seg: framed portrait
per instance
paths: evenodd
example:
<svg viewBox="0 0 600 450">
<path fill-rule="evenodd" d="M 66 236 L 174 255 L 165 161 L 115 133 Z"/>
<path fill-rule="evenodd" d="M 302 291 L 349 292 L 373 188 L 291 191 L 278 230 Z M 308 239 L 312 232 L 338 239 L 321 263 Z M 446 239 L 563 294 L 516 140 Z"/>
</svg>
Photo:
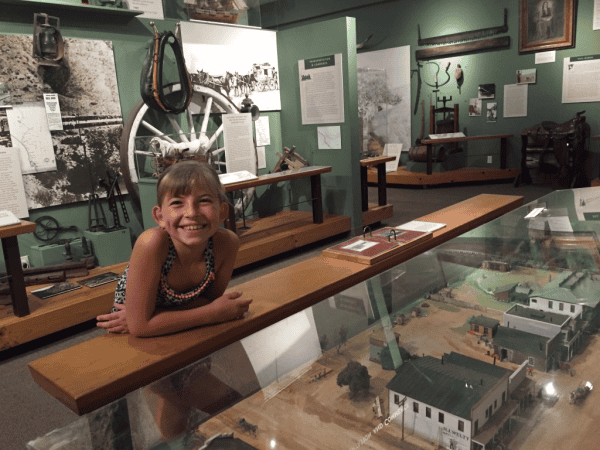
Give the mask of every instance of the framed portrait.
<svg viewBox="0 0 600 450">
<path fill-rule="evenodd" d="M 568 48 L 574 47 L 575 32 L 574 28 L 575 16 L 575 0 L 519 0 L 520 4 L 519 17 L 519 54 Z"/>
</svg>

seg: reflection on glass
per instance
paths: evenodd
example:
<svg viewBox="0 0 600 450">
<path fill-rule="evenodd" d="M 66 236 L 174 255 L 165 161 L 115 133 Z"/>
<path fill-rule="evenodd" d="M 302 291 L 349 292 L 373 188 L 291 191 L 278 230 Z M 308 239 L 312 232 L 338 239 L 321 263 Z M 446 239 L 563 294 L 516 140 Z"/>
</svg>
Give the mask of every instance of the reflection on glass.
<svg viewBox="0 0 600 450">
<path fill-rule="evenodd" d="M 592 412 L 597 408 L 593 386 L 597 381 L 600 286 L 598 241 L 599 221 L 589 208 L 580 218 L 573 198 L 583 198 L 581 193 L 559 191 L 502 217 L 325 300 L 83 418 L 73 424 L 30 443 L 32 449 L 96 448 L 101 439 L 112 439 L 118 449 L 217 448 L 266 449 L 402 449 L 403 441 L 412 448 L 429 449 L 435 446 L 451 449 L 555 449 L 557 442 L 567 442 L 567 448 L 597 448 L 597 434 Z M 534 219 L 523 219 L 529 211 L 543 203 L 544 210 Z M 548 218 L 563 217 L 559 230 L 551 227 Z"/>
</svg>

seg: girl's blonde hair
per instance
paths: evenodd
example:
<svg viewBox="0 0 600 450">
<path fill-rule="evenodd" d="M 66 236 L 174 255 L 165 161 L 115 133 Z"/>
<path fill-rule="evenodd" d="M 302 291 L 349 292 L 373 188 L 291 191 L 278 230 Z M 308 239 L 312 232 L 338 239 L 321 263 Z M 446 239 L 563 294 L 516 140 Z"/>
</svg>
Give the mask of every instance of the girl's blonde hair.
<svg viewBox="0 0 600 450">
<path fill-rule="evenodd" d="M 166 168 L 160 175 L 158 179 L 157 190 L 157 204 L 160 206 L 167 194 L 173 197 L 179 197 L 189 195 L 198 190 L 204 190 L 222 202 L 229 203 L 216 171 L 212 166 L 207 163 L 196 161 L 182 161 Z"/>
</svg>

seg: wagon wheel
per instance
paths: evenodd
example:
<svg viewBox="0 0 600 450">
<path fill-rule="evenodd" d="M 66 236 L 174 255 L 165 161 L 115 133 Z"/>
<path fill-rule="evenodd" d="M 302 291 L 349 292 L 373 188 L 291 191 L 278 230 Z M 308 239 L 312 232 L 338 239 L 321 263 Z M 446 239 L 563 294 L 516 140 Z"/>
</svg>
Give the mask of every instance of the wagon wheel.
<svg viewBox="0 0 600 450">
<path fill-rule="evenodd" d="M 190 149 L 183 154 L 195 154 L 197 159 L 205 159 L 213 165 L 218 173 L 226 173 L 225 152 L 223 147 L 219 148 L 217 139 L 222 135 L 223 125 L 217 126 L 221 119 L 221 114 L 236 114 L 241 113 L 229 98 L 206 86 L 193 85 L 194 91 L 191 103 L 186 112 L 179 115 L 159 113 L 151 109 L 140 99 L 127 118 L 122 135 L 120 148 L 121 168 L 124 180 L 133 201 L 141 209 L 138 186 L 138 179 L 146 177 L 152 177 L 155 171 L 155 165 L 162 155 L 160 148 L 169 148 Z M 255 188 L 243 190 L 243 198 L 239 198 L 234 205 L 236 217 L 241 215 L 243 208 L 247 207 L 254 194 Z M 258 174 L 258 161 L 255 147 L 254 159 L 253 174 Z M 173 91 L 179 89 L 179 85 L 175 85 Z"/>
</svg>

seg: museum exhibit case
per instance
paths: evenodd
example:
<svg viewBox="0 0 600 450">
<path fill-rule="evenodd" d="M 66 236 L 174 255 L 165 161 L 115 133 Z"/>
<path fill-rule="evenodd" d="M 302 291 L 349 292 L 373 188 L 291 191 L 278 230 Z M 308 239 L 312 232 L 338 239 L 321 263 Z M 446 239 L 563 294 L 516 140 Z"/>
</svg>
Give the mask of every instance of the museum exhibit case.
<svg viewBox="0 0 600 450">
<path fill-rule="evenodd" d="M 457 237 L 228 346 L 168 376 L 82 416 L 72 424 L 28 443 L 29 449 L 254 449 L 393 449 L 398 448 L 503 449 L 592 448 L 598 444 L 594 412 L 598 405 L 594 388 L 600 381 L 596 367 L 600 352 L 598 333 L 600 293 L 600 258 L 598 236 L 600 229 L 600 189 L 588 188 L 554 192 Z"/>
</svg>

